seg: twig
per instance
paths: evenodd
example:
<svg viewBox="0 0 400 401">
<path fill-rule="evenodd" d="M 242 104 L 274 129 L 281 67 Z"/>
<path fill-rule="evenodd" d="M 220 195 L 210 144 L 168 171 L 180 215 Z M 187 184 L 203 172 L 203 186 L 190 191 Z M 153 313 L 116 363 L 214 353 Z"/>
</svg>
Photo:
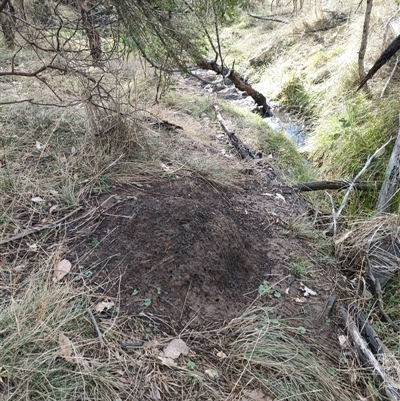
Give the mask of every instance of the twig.
<svg viewBox="0 0 400 401">
<path fill-rule="evenodd" d="M 100 348 L 104 348 L 105 346 L 105 345 L 100 329 L 94 316 L 91 310 L 88 307 L 87 311 L 89 314 L 96 331 L 99 339 L 100 344 Z"/>
<path fill-rule="evenodd" d="M 390 75 L 382 90 L 380 97 L 382 98 L 383 97 L 386 90 L 396 70 L 399 63 L 399 58 L 397 55 L 395 65 L 392 70 Z"/>
<path fill-rule="evenodd" d="M 332 222 L 334 234 L 335 237 L 337 230 L 337 226 L 335 206 L 331 194 L 327 193 L 328 198 L 329 197 L 332 209 L 332 216 L 333 222 Z"/>
<path fill-rule="evenodd" d="M 189 283 L 189 284 L 186 294 L 183 305 L 181 310 L 180 319 L 179 318 L 180 322 L 182 319 L 182 315 L 183 317 L 184 310 L 186 303 L 188 295 L 189 292 L 191 287 L 192 281 L 192 279 Z"/>
<path fill-rule="evenodd" d="M 41 231 L 47 229 L 53 228 L 73 215 L 83 208 L 81 206 L 73 211 L 62 218 L 50 224 L 45 225 L 32 228 L 24 231 L 20 233 L 1 241 L 0 240 L 0 245 L 3 245 L 9 242 L 11 242 Z"/>
</svg>

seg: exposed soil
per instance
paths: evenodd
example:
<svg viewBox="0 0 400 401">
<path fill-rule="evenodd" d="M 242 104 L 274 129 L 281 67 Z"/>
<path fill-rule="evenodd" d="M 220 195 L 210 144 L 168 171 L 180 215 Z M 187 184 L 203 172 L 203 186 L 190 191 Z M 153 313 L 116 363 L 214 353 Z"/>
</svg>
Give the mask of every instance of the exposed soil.
<svg viewBox="0 0 400 401">
<path fill-rule="evenodd" d="M 95 201 L 101 208 L 94 225 L 82 232 L 76 227 L 70 234 L 78 239 L 70 246 L 68 258 L 81 268 L 82 272 L 89 270 L 93 274 L 91 281 L 103 289 L 105 297 L 113 298 L 123 314 L 144 315 L 161 324 L 163 330 L 176 333 L 186 327 L 202 328 L 219 326 L 237 316 L 253 303 L 265 305 L 273 316 L 291 319 L 294 325 L 303 326 L 311 333 L 315 329 L 320 339 L 333 336 L 332 327 L 326 322 L 324 311 L 330 295 L 337 291 L 338 277 L 335 269 L 329 265 L 318 265 L 318 248 L 312 238 L 302 235 L 294 235 L 289 226 L 304 210 L 304 206 L 266 159 L 243 163 L 242 177 L 238 177 L 237 188 L 222 189 L 195 174 L 182 173 L 170 174 L 168 179 L 146 177 L 142 183 L 114 187 L 111 194 L 99 196 Z M 212 143 L 198 143 L 185 133 L 186 117 L 174 113 L 172 122 L 184 128 L 171 134 L 181 150 L 205 158 L 210 154 L 220 154 L 228 164 L 234 161 L 222 150 L 226 145 L 219 135 L 211 135 Z M 308 269 L 301 277 L 293 275 L 290 266 L 300 261 L 308 263 Z M 317 294 L 305 297 L 301 282 Z M 258 297 L 259 289 L 268 293 Z"/>
<path fill-rule="evenodd" d="M 299 259 L 312 260 L 316 255 L 313 244 L 285 233 L 287 222 L 298 213 L 298 200 L 279 180 L 268 164 L 252 165 L 255 175 L 243 178 L 240 190 L 218 190 L 207 181 L 184 176 L 173 180 L 156 180 L 140 188 L 134 185 L 116 188 L 112 197 L 102 195 L 96 200 L 100 203 L 105 202 L 96 228 L 81 239 L 71 252 L 70 258 L 94 273 L 93 282 L 103 285 L 105 296 L 116 299 L 122 313 L 137 315 L 142 312 L 165 323 L 164 329 L 179 330 L 186 326 L 199 327 L 219 325 L 235 317 L 252 303 L 259 302 L 273 309 L 270 314 L 287 318 L 295 318 L 300 326 L 319 329 L 324 325 L 323 313 L 326 303 L 335 283 L 334 274 L 322 266 L 313 266 L 311 273 L 299 279 L 290 274 L 289 264 Z M 259 286 L 265 281 L 275 290 L 271 293 L 257 299 Z M 301 281 L 319 294 L 305 299 L 299 287 Z M 151 300 L 151 305 L 145 306 L 146 301 Z"/>
</svg>

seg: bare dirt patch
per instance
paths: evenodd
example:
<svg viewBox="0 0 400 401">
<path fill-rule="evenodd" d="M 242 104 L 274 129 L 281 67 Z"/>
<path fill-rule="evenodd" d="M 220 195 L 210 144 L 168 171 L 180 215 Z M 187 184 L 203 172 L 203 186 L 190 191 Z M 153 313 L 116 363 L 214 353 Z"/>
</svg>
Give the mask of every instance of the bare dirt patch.
<svg viewBox="0 0 400 401">
<path fill-rule="evenodd" d="M 314 265 L 311 272 L 299 280 L 289 271 L 291 262 L 300 258 L 312 260 L 316 254 L 313 244 L 305 239 L 296 238 L 284 233 L 289 216 L 297 213 L 297 200 L 276 178 L 272 170 L 261 166 L 264 175 L 244 178 L 238 190 L 220 190 L 204 180 L 190 177 L 153 181 L 140 187 L 134 185 L 116 188 L 112 196 L 101 196 L 96 201 L 101 203 L 108 199 L 103 206 L 105 211 L 99 216 L 95 227 L 85 233 L 71 249 L 69 257 L 78 265 L 93 272 L 93 282 L 101 285 L 106 296 L 115 298 L 122 312 L 131 315 L 145 314 L 161 320 L 171 329 L 180 331 L 185 326 L 198 327 L 219 325 L 236 317 L 257 298 L 259 286 L 263 284 L 272 289 L 255 301 L 272 308 L 270 312 L 283 318 L 298 318 L 298 324 L 308 328 L 320 327 L 325 305 L 334 285 L 334 273 Z M 319 294 L 305 299 L 299 288 L 301 280 Z"/>
</svg>

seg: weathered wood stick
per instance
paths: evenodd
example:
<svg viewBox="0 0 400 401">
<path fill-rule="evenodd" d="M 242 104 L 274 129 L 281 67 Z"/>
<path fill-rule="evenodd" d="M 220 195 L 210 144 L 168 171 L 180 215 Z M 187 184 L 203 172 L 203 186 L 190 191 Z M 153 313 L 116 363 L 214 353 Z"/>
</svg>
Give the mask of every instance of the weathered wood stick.
<svg viewBox="0 0 400 401">
<path fill-rule="evenodd" d="M 228 136 L 229 139 L 232 144 L 237 150 L 239 154 L 242 159 L 249 159 L 247 158 L 257 159 L 262 158 L 260 154 L 253 151 L 246 145 L 236 136 L 235 132 L 230 129 L 229 128 L 220 114 L 219 107 L 215 105 L 214 107 L 216 112 L 216 116 L 222 127 L 224 131 Z"/>
<path fill-rule="evenodd" d="M 385 213 L 389 213 L 392 205 L 394 196 L 395 196 L 398 190 L 400 182 L 400 114 L 399 116 L 399 125 L 398 132 L 394 147 L 386 169 L 385 178 L 382 188 L 379 194 L 377 209 L 380 212 Z"/>
<path fill-rule="evenodd" d="M 294 185 L 293 189 L 296 191 L 305 192 L 309 191 L 326 190 L 341 190 L 347 188 L 351 185 L 351 182 L 344 180 L 336 180 L 332 181 L 317 181 L 301 183 Z M 359 181 L 354 183 L 354 187 L 355 189 L 363 191 L 375 188 L 379 189 L 382 184 L 376 181 L 371 182 L 363 181 Z"/>
<path fill-rule="evenodd" d="M 368 344 L 362 336 L 355 321 L 345 308 L 340 308 L 340 312 L 348 333 L 352 340 L 356 353 L 357 358 L 361 366 L 371 369 L 376 381 L 377 386 L 388 399 L 392 401 L 400 401 L 399 385 L 390 375 L 385 369 L 381 362 L 383 357 L 379 354 L 379 362 L 369 347 Z M 391 369 L 391 365 L 386 367 Z"/>
</svg>

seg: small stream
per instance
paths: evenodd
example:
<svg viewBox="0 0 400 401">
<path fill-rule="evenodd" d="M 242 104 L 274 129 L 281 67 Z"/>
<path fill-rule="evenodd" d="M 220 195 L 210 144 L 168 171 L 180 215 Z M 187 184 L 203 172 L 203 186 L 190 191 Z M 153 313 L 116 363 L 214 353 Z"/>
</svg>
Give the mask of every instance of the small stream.
<svg viewBox="0 0 400 401">
<path fill-rule="evenodd" d="M 225 84 L 214 72 L 201 70 L 196 72 L 196 75 L 201 79 L 210 83 L 209 84 L 203 83 L 201 84 L 202 90 L 206 93 L 216 93 L 218 97 L 228 101 L 237 106 L 251 110 L 255 110 L 257 106 L 253 99 L 245 93 L 238 91 L 231 81 L 229 79 L 225 79 Z M 300 149 L 304 146 L 307 135 L 304 124 L 297 118 L 281 109 L 278 104 L 274 104 L 273 102 L 268 102 L 271 105 L 274 116 L 272 117 L 263 118 L 270 128 L 276 131 L 282 131 L 286 133 L 298 147 Z"/>
</svg>

